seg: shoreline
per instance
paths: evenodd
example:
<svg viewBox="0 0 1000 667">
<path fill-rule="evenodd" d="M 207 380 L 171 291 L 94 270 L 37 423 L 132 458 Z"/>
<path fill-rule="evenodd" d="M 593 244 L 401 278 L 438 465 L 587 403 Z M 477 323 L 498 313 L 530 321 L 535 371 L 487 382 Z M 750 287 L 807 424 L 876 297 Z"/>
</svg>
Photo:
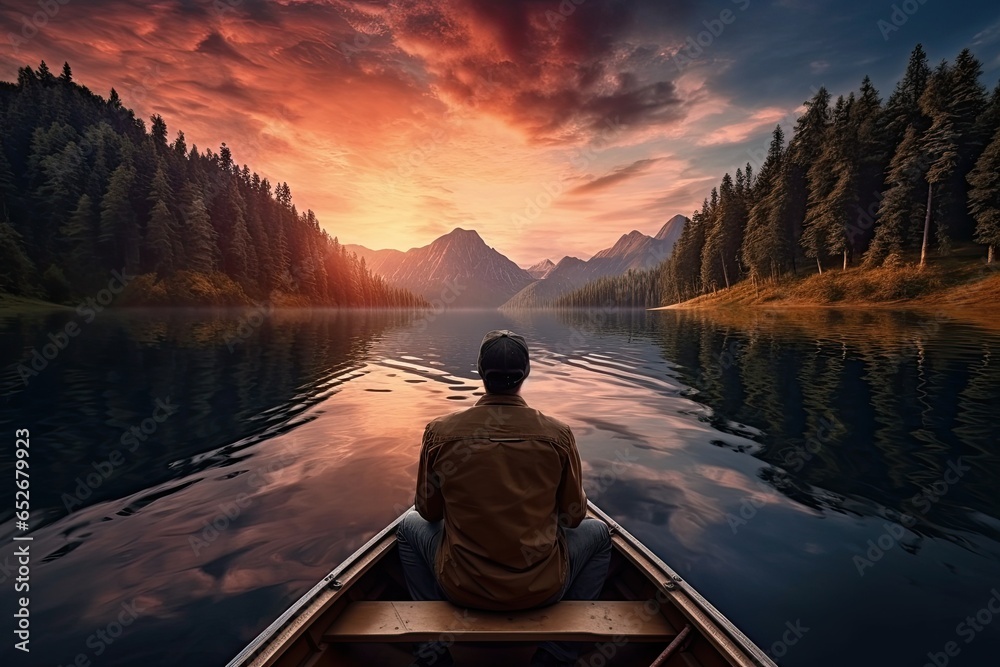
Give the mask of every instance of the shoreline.
<svg viewBox="0 0 1000 667">
<path fill-rule="evenodd" d="M 1000 264 L 996 269 L 982 265 L 968 265 L 951 268 L 931 265 L 922 269 L 912 266 L 868 269 L 856 267 L 845 270 L 829 270 L 821 274 L 793 277 L 757 285 L 743 281 L 729 288 L 674 304 L 648 309 L 656 310 L 760 309 L 765 310 L 806 309 L 829 309 L 958 310 L 990 308 L 1000 305 Z"/>
<path fill-rule="evenodd" d="M 119 305 L 110 304 L 106 310 L 122 313 L 131 312 L 165 310 L 244 310 L 263 309 L 269 312 L 274 311 L 333 310 L 344 311 L 420 312 L 431 309 L 431 306 L 406 307 L 402 306 L 339 306 L 335 305 L 261 301 L 244 304 L 194 304 L 134 303 Z M 0 313 L 56 311 L 76 311 L 77 305 L 69 305 L 46 301 L 42 299 L 18 296 L 0 293 Z"/>
</svg>

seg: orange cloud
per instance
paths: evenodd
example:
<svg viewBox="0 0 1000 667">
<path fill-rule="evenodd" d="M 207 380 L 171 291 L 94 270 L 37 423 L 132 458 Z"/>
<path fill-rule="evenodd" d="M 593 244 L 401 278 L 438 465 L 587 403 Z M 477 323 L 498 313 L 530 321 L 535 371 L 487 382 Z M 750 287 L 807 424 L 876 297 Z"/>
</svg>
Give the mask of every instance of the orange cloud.
<svg viewBox="0 0 1000 667">
<path fill-rule="evenodd" d="M 227 10 L 227 3 L 96 0 L 91 4 L 69 3 L 16 52 L 0 50 L 0 75 L 13 81 L 18 67 L 46 60 L 54 70 L 69 60 L 77 81 L 106 96 L 113 86 L 139 117 L 162 114 L 172 135 L 183 129 L 188 144 L 203 150 L 228 143 L 236 160 L 275 182 L 289 182 L 298 209 L 313 208 L 325 229 L 345 242 L 405 248 L 423 245 L 455 226 L 474 227 L 517 262 L 567 254 L 589 256 L 632 227 L 653 233 L 675 212 L 688 212 L 704 194 L 684 191 L 666 204 L 654 204 L 681 171 L 674 163 L 652 162 L 677 150 L 661 143 L 701 110 L 703 94 L 657 75 L 658 50 L 623 38 L 636 28 L 636 11 L 684 11 L 688 0 L 643 4 L 617 1 L 584 3 L 562 22 L 549 16 L 560 4 L 541 0 L 498 3 L 472 0 L 364 2 L 244 1 Z M 589 190 L 593 208 L 572 210 L 568 192 L 574 187 Z M 0 10 L 4 24 L 17 25 L 24 15 L 4 5 Z M 527 226 L 511 226 L 516 217 L 528 220 Z"/>
</svg>

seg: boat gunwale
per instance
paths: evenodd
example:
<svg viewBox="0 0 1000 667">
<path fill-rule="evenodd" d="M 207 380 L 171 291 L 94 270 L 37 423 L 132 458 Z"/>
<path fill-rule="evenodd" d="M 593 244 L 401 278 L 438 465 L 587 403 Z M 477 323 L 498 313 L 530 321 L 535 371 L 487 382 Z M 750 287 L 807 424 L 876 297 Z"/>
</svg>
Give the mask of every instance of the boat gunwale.
<svg viewBox="0 0 1000 667">
<path fill-rule="evenodd" d="M 695 606 L 706 615 L 711 622 L 753 660 L 765 667 L 779 667 L 766 654 L 723 614 L 661 559 L 589 499 L 587 503 L 589 512 L 608 525 L 612 532 L 637 551 L 671 580 L 674 586 L 686 595 Z M 300 597 L 262 631 L 228 663 L 225 667 L 246 667 L 287 627 L 342 573 L 348 570 L 385 540 L 397 527 L 407 513 L 413 510 L 411 506 L 354 552 Z M 337 594 L 345 591 L 351 586 L 345 585 Z M 382 558 L 390 549 L 386 549 L 377 559 Z"/>
</svg>

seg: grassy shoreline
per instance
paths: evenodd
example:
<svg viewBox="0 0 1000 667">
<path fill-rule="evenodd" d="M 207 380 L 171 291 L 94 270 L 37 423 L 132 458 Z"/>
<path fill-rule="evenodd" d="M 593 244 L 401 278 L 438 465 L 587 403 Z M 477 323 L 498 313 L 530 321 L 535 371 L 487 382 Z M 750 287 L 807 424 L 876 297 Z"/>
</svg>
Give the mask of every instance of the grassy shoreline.
<svg viewBox="0 0 1000 667">
<path fill-rule="evenodd" d="M 922 268 L 911 262 L 894 267 L 834 269 L 755 284 L 746 279 L 730 288 L 653 310 L 678 310 L 752 308 L 871 308 L 959 310 L 979 309 L 1000 304 L 1000 264 L 988 265 L 977 258 L 970 257 L 970 249 L 962 249 L 945 258 L 939 258 Z"/>
<path fill-rule="evenodd" d="M 18 296 L 0 292 L 0 310 L 11 311 L 32 311 L 55 310 L 74 310 L 71 306 L 56 303 L 37 298 Z"/>
</svg>

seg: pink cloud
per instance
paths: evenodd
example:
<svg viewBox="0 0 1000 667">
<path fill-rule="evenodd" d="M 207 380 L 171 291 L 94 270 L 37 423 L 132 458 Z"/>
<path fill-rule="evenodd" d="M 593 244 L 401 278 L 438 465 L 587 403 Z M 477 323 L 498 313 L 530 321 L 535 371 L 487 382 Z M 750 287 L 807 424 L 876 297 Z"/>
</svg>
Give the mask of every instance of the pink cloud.
<svg viewBox="0 0 1000 667">
<path fill-rule="evenodd" d="M 743 142 L 762 129 L 772 126 L 785 119 L 788 115 L 787 110 L 774 107 L 770 107 L 754 112 L 749 118 L 713 129 L 697 142 L 699 146 L 722 145 Z"/>
</svg>

